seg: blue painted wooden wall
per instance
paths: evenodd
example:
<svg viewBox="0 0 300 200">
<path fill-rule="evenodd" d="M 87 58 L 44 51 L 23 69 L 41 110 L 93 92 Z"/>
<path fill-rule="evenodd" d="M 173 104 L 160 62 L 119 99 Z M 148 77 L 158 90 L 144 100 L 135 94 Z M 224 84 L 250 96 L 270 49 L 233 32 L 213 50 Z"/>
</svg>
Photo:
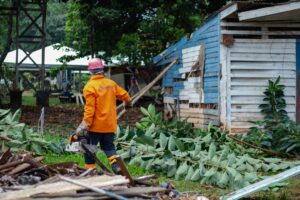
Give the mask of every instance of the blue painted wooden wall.
<svg viewBox="0 0 300 200">
<path fill-rule="evenodd" d="M 173 82 L 174 78 L 180 78 L 179 70 L 182 66 L 182 49 L 199 45 L 205 45 L 205 56 L 204 79 L 204 103 L 218 103 L 219 93 L 219 79 L 220 47 L 220 16 L 216 15 L 208 20 L 206 23 L 194 32 L 192 34 L 190 38 L 185 37 L 173 45 L 168 48 L 158 56 L 154 57 L 154 62 L 158 65 L 164 65 L 170 63 L 175 57 L 179 57 L 179 63 L 173 66 L 166 74 L 163 79 L 163 87 L 173 87 L 173 92 L 172 97 L 179 97 L 179 90 L 183 88 L 183 82 Z"/>
</svg>

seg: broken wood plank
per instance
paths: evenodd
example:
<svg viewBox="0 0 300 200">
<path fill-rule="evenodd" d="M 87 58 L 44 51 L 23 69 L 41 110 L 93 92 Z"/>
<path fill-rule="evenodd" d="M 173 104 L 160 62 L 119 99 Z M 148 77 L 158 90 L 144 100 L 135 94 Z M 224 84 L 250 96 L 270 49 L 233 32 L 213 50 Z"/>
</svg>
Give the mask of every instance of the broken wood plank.
<svg viewBox="0 0 300 200">
<path fill-rule="evenodd" d="M 150 175 L 141 176 L 136 178 L 134 179 L 136 180 L 142 181 L 151 179 L 155 179 L 158 177 L 154 174 L 152 174 Z"/>
<path fill-rule="evenodd" d="M 168 191 L 168 189 L 160 187 L 131 187 L 133 188 L 128 188 L 114 191 L 114 193 L 120 195 L 128 197 L 131 197 L 142 194 L 148 194 L 155 193 L 164 192 Z M 75 198 L 86 197 L 94 197 L 98 199 L 106 196 L 104 195 L 93 192 L 81 192 L 83 193 L 67 192 L 69 193 L 65 193 L 47 194 L 40 194 L 34 195 L 31 197 L 36 198 L 62 198 L 71 197 Z"/>
<path fill-rule="evenodd" d="M 19 160 L 12 162 L 2 165 L 0 165 L 0 170 L 12 167 L 19 165 L 24 163 L 25 161 L 26 160 L 22 159 L 20 160 Z"/>
<path fill-rule="evenodd" d="M 18 166 L 8 173 L 9 175 L 13 175 L 23 171 L 30 167 L 32 165 L 28 163 L 24 163 Z M 37 162 L 41 162 L 44 158 L 45 157 L 42 156 L 34 158 L 34 161 Z"/>
<path fill-rule="evenodd" d="M 129 180 L 131 185 L 134 186 L 135 184 L 135 183 L 126 166 L 125 163 L 122 158 L 118 155 L 116 156 L 115 157 L 115 158 L 119 167 L 120 167 L 122 174 Z"/>
<path fill-rule="evenodd" d="M 43 193 L 53 194 L 55 193 L 73 191 L 82 189 L 81 187 L 62 181 L 58 181 L 58 182 L 40 185 L 34 188 L 26 189 L 17 191 L 2 193 L 0 195 L 0 199 L 11 200 L 15 200 L 24 198 L 28 198 L 32 195 Z M 129 180 L 122 176 L 113 176 L 101 175 L 103 176 L 98 176 L 82 179 L 78 179 L 84 184 L 89 184 L 90 186 L 97 187 L 101 187 L 114 185 L 125 184 L 129 183 Z"/>
<path fill-rule="evenodd" d="M 89 183 L 85 184 L 80 181 L 77 181 L 63 176 L 59 176 L 61 180 L 65 181 L 72 184 L 85 188 L 93 191 L 110 197 L 120 200 L 128 200 L 128 199 L 122 196 L 116 194 L 112 192 L 106 191 L 102 189 L 92 186 L 91 186 L 87 184 Z"/>
<path fill-rule="evenodd" d="M 220 198 L 220 199 L 227 200 L 236 200 L 242 198 L 242 197 L 246 197 L 253 193 L 258 191 L 273 184 L 283 181 L 293 176 L 300 174 L 300 166 L 297 166 L 276 175 L 270 177 L 258 182 L 245 187 Z"/>
<path fill-rule="evenodd" d="M 132 97 L 132 105 L 133 105 L 147 92 L 159 81 L 172 66 L 177 62 L 178 58 L 175 58 L 168 66 L 164 68 L 158 76 L 147 85 L 143 88 L 136 94 Z M 125 103 L 123 103 L 118 106 L 117 105 L 117 110 L 118 110 L 122 108 L 124 109 L 120 111 L 118 113 L 117 119 L 119 119 L 126 111 L 125 107 Z"/>
</svg>

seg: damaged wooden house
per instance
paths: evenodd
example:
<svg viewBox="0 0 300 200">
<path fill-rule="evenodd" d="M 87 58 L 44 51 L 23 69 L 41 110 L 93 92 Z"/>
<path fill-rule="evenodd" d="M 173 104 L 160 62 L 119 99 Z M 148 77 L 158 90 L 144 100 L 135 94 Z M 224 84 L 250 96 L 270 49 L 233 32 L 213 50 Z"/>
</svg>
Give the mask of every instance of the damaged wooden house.
<svg viewBox="0 0 300 200">
<path fill-rule="evenodd" d="M 261 1 L 241 1 L 228 4 L 212 16 L 200 27 L 188 37 L 184 37 L 176 43 L 167 48 L 164 52 L 154 57 L 154 63 L 158 66 L 164 67 L 177 58 L 178 62 L 167 72 L 163 79 L 165 117 L 172 117 L 177 116 L 190 122 L 196 127 L 204 127 L 211 123 L 224 128 L 232 132 L 240 132 L 254 125 L 248 121 L 262 119 L 259 106 L 263 101 L 263 93 L 268 84 L 268 80 L 281 76 L 281 83 L 285 85 L 285 93 L 287 105 L 286 109 L 291 119 L 300 122 L 300 86 L 299 82 L 300 64 L 300 2 L 295 1 L 282 4 L 272 4 Z"/>
</svg>

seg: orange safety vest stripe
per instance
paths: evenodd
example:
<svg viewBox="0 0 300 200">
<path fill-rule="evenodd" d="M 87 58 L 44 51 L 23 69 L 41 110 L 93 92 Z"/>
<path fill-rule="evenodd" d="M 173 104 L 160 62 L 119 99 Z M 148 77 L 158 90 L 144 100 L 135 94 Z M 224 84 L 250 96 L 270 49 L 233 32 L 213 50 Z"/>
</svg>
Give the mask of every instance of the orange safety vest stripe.
<svg viewBox="0 0 300 200">
<path fill-rule="evenodd" d="M 84 119 L 85 123 L 89 126 L 89 131 L 100 133 L 112 133 L 116 132 L 117 126 L 117 119 L 116 102 L 117 98 L 123 101 L 128 102 L 130 101 L 130 97 L 128 93 L 116 83 L 114 81 L 104 77 L 103 75 L 93 75 L 85 86 L 83 92 L 85 99 L 86 103 L 84 109 Z"/>
</svg>

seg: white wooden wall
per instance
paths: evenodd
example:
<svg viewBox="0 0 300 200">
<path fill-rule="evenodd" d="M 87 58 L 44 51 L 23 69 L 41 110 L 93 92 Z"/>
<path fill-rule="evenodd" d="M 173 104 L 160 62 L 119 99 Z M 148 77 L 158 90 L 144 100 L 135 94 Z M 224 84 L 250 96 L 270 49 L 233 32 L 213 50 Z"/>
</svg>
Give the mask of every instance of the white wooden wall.
<svg viewBox="0 0 300 200">
<path fill-rule="evenodd" d="M 238 132 L 254 125 L 248 121 L 263 119 L 258 106 L 263 102 L 263 93 L 268 84 L 268 80 L 281 76 L 281 83 L 286 86 L 285 93 L 287 105 L 286 109 L 291 119 L 295 120 L 296 110 L 296 40 L 292 39 L 235 39 L 233 46 L 229 47 L 221 46 L 221 74 L 220 88 L 221 122 L 225 127 L 233 132 Z"/>
<path fill-rule="evenodd" d="M 183 67 L 179 69 L 179 73 L 180 73 L 182 78 L 187 80 L 182 83 L 184 84 L 184 88 L 179 91 L 179 100 L 189 101 L 189 103 L 202 103 L 203 101 L 203 95 L 202 93 L 203 91 L 201 87 L 201 83 L 203 79 L 204 78 L 199 76 L 197 77 L 190 77 L 186 79 L 187 74 L 191 71 L 193 66 L 194 66 L 198 59 L 201 48 L 205 48 L 203 46 L 199 45 L 198 46 L 187 48 L 182 50 L 182 57 Z"/>
<path fill-rule="evenodd" d="M 188 122 L 193 123 L 195 128 L 205 128 L 210 123 L 217 126 L 219 125 L 219 112 L 217 109 L 207 108 L 201 108 L 200 104 L 204 102 L 204 97 L 202 85 L 203 77 L 200 75 L 187 77 L 198 60 L 201 53 L 205 54 L 204 46 L 198 44 L 198 46 L 187 48 L 182 50 L 183 67 L 179 69 L 180 74 L 185 81 L 183 82 L 184 88 L 179 91 L 179 100 L 188 102 L 183 104 L 183 103 L 179 105 L 179 111 L 180 109 L 179 115 L 181 119 L 187 119 Z M 204 70 L 204 66 L 202 66 L 200 70 Z M 192 104 L 196 104 L 196 107 L 192 107 Z M 203 62 L 204 65 L 204 59 Z"/>
</svg>

